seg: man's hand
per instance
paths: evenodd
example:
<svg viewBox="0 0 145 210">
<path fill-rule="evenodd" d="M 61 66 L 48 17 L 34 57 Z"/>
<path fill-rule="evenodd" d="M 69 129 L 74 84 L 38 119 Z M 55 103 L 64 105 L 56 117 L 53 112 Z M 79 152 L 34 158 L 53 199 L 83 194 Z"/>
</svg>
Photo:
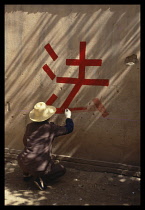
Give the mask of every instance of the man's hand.
<svg viewBox="0 0 145 210">
<path fill-rule="evenodd" d="M 71 118 L 71 111 L 69 109 L 65 109 L 65 114 L 66 118 Z"/>
</svg>

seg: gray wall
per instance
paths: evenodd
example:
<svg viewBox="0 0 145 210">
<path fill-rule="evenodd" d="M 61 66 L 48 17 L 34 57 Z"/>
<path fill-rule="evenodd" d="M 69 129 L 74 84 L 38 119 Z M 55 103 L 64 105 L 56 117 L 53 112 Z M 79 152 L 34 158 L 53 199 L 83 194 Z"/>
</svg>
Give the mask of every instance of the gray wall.
<svg viewBox="0 0 145 210">
<path fill-rule="evenodd" d="M 102 59 L 102 66 L 87 66 L 85 69 L 85 78 L 90 79 L 109 79 L 109 86 L 101 86 L 83 85 L 74 98 L 68 108 L 81 107 L 87 107 L 88 110 L 72 111 L 72 117 L 75 124 L 75 128 L 73 133 L 66 136 L 59 137 L 55 140 L 53 152 L 58 154 L 85 159 L 139 165 L 140 149 L 140 5 L 33 5 L 6 5 L 5 8 L 5 147 L 19 150 L 23 148 L 22 140 L 26 124 L 30 122 L 28 115 L 29 112 L 38 101 L 47 101 L 53 93 L 59 98 L 52 104 L 59 109 L 73 88 L 74 84 L 57 83 L 56 78 L 52 81 L 42 67 L 46 64 L 50 67 L 57 77 L 67 77 L 78 78 L 79 66 L 66 66 L 66 59 L 79 59 L 80 42 L 86 42 L 86 59 Z M 94 98 L 98 98 L 105 108 L 109 115 L 104 117 L 97 107 L 95 107 L 92 101 Z M 125 58 L 133 54 L 137 55 L 138 61 L 135 65 L 131 66 L 124 65 Z M 58 56 L 55 62 L 43 47 L 49 43 Z M 59 125 L 64 125 L 65 119 L 64 114 L 57 114 L 50 119 Z"/>
</svg>

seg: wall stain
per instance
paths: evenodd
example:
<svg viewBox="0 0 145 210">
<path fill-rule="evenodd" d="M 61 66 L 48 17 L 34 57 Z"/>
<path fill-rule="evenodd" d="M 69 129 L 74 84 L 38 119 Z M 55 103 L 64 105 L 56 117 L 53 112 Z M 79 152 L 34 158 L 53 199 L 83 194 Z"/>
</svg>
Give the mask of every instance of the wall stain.
<svg viewBox="0 0 145 210">
<path fill-rule="evenodd" d="M 7 110 L 8 112 L 11 111 L 10 104 L 10 102 L 7 102 Z"/>
</svg>

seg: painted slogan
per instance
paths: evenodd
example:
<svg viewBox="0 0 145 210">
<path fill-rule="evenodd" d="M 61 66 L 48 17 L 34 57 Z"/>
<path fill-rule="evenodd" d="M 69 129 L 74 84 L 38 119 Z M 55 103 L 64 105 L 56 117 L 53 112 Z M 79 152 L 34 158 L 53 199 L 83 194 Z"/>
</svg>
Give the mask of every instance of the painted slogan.
<svg viewBox="0 0 145 210">
<path fill-rule="evenodd" d="M 43 69 L 47 74 L 50 78 L 52 81 L 55 77 L 57 83 L 74 84 L 74 86 L 68 96 L 62 104 L 61 107 L 57 108 L 57 109 L 56 113 L 59 114 L 63 113 L 66 108 L 68 108 L 72 111 L 88 111 L 88 107 L 78 107 L 70 108 L 69 106 L 83 85 L 103 86 L 108 86 L 109 84 L 109 80 L 107 79 L 86 79 L 85 76 L 85 67 L 88 66 L 101 66 L 102 64 L 102 60 L 100 59 L 86 59 L 86 42 L 80 42 L 80 46 L 79 59 L 66 59 L 66 65 L 69 66 L 77 66 L 79 67 L 78 78 L 64 77 L 56 77 L 56 76 L 47 64 L 46 64 L 42 67 Z M 105 108 L 101 102 L 98 98 L 94 98 L 96 99 L 92 99 L 92 101 L 95 106 L 101 112 L 103 117 L 107 117 L 108 113 Z M 48 53 L 54 61 L 58 58 L 58 56 L 53 49 L 49 43 L 44 47 Z M 57 98 L 58 98 L 56 94 L 52 94 L 48 100 L 46 102 L 47 105 L 52 105 Z"/>
</svg>

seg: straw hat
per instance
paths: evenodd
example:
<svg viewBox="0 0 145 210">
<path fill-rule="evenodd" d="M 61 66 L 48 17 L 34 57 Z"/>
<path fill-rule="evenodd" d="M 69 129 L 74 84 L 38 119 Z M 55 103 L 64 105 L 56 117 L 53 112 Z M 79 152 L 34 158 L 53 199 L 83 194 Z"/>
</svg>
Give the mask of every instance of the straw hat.
<svg viewBox="0 0 145 210">
<path fill-rule="evenodd" d="M 46 120 L 52 116 L 54 113 L 55 115 L 56 109 L 54 106 L 48 106 L 43 102 L 38 102 L 34 107 L 34 108 L 31 112 L 30 110 L 29 117 L 32 121 L 39 122 L 41 122 Z"/>
</svg>

